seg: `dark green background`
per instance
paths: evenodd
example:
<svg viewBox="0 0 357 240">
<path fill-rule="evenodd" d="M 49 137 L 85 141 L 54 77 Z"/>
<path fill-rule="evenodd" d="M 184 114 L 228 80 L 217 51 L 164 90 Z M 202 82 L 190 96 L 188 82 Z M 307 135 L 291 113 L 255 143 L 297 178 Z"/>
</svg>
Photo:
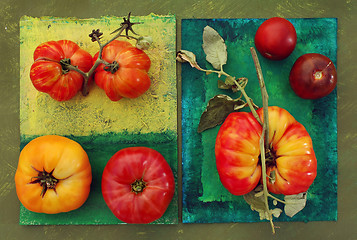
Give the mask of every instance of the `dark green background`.
<svg viewBox="0 0 357 240">
<path fill-rule="evenodd" d="M 0 0 L 1 35 L 0 39 L 1 57 L 0 63 L 1 69 L 0 140 L 0 160 L 1 164 L 0 185 L 0 239 L 158 239 L 347 239 L 356 239 L 357 233 L 356 223 L 357 219 L 357 171 L 357 125 L 356 121 L 357 111 L 356 83 L 357 79 L 355 57 L 357 50 L 357 8 L 355 0 L 333 1 L 318 0 L 312 1 L 285 0 L 281 1 L 269 0 L 264 1 L 252 0 L 211 0 L 194 1 L 190 0 L 128 1 L 80 0 L 74 1 L 64 0 L 60 1 L 50 0 Z M 177 18 L 177 39 L 181 40 L 181 19 L 186 18 L 266 18 L 277 16 L 289 18 L 334 17 L 338 18 L 338 87 L 337 98 L 338 128 L 338 222 L 280 223 L 275 236 L 271 236 L 269 223 L 200 224 L 154 225 L 68 226 L 36 226 L 30 227 L 18 225 L 19 211 L 19 203 L 16 196 L 13 177 L 16 169 L 20 143 L 19 127 L 19 21 L 21 16 L 26 15 L 36 17 L 45 16 L 94 18 L 106 15 L 124 16 L 130 11 L 135 15 L 146 15 L 152 12 L 158 14 L 175 14 Z M 180 75 L 181 66 L 178 66 L 178 91 L 181 92 Z M 181 44 L 179 40 L 176 47 L 180 50 Z M 180 177 L 180 167 L 178 171 Z"/>
</svg>

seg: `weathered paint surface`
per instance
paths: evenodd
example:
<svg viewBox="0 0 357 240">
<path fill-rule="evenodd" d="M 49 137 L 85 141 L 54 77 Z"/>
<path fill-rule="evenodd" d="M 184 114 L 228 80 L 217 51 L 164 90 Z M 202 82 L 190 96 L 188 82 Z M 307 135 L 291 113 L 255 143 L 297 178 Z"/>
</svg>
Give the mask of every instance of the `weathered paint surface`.
<svg viewBox="0 0 357 240">
<path fill-rule="evenodd" d="M 131 22 L 140 22 L 144 23 L 134 26 L 135 32 L 143 36 L 150 36 L 154 39 L 154 43 L 146 52 L 150 58 L 152 63 L 149 73 L 151 85 L 148 91 L 140 97 L 135 99 L 122 99 L 117 102 L 113 102 L 106 96 L 104 91 L 94 84 L 90 88 L 89 95 L 85 97 L 78 93 L 72 100 L 61 102 L 52 99 L 48 94 L 37 91 L 33 86 L 29 77 L 29 71 L 33 61 L 32 56 L 35 49 L 40 43 L 53 40 L 68 39 L 76 42 L 79 46 L 93 55 L 99 50 L 99 44 L 91 42 L 89 35 L 93 29 L 100 29 L 104 34 L 102 39 L 103 43 L 113 37 L 110 33 L 119 27 L 123 19 L 116 17 L 104 17 L 97 19 L 82 19 L 45 17 L 37 18 L 23 16 L 20 22 L 20 124 L 21 148 L 34 138 L 41 135 L 55 134 L 68 137 L 80 143 L 87 153 L 91 162 L 93 178 L 90 196 L 84 205 L 77 210 L 68 213 L 51 215 L 33 213 L 21 206 L 20 215 L 20 224 L 29 225 L 70 224 L 114 224 L 121 223 L 109 210 L 103 200 L 101 192 L 101 176 L 106 163 L 115 152 L 125 147 L 138 146 L 144 146 L 153 148 L 160 152 L 168 161 L 177 179 L 177 101 L 175 51 L 176 21 L 174 15 L 160 16 L 152 14 L 142 17 L 133 17 Z M 178 219 L 178 190 L 164 216 L 154 223 L 177 223 Z M 131 40 L 134 45 L 135 41 Z"/>
</svg>

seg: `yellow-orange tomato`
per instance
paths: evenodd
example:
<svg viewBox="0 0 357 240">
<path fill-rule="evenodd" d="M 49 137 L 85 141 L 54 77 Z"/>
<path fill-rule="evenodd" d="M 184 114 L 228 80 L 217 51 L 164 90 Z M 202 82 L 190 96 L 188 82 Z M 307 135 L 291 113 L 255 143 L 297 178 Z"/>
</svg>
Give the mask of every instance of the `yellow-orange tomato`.
<svg viewBox="0 0 357 240">
<path fill-rule="evenodd" d="M 273 193 L 288 195 L 296 194 L 307 191 L 310 186 L 316 177 L 317 163 L 310 136 L 302 124 L 298 123 L 292 115 L 287 111 L 278 107 L 269 107 L 268 111 L 269 115 L 269 152 L 266 156 L 268 190 Z M 248 193 L 255 188 L 261 179 L 260 147 L 259 142 L 262 132 L 262 126 L 259 124 L 251 113 L 239 112 L 235 112 L 230 114 L 221 127 L 217 136 L 215 149 L 217 169 L 222 183 L 232 194 L 241 195 Z M 256 112 L 263 121 L 263 109 L 260 109 Z"/>
<path fill-rule="evenodd" d="M 65 137 L 54 135 L 48 135 L 39 137 L 29 142 L 22 150 L 20 154 L 17 170 L 15 176 L 16 191 L 19 199 L 25 208 L 31 211 L 52 214 L 71 211 L 80 207 L 87 200 L 90 190 L 90 186 L 92 179 L 91 166 L 88 157 L 86 153 L 79 143 Z"/>
</svg>

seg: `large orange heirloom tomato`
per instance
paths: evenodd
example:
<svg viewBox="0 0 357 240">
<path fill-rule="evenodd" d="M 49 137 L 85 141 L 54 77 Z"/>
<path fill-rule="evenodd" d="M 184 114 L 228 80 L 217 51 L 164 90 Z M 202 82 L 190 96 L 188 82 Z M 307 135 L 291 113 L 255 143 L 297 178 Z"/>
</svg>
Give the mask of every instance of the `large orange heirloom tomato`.
<svg viewBox="0 0 357 240">
<path fill-rule="evenodd" d="M 306 191 L 313 182 L 316 176 L 317 164 L 311 138 L 303 125 L 296 121 L 294 117 L 287 111 L 278 107 L 268 107 L 269 121 L 269 148 L 266 154 L 267 178 L 267 183 L 268 189 L 271 193 L 289 195 L 297 194 Z M 220 179 L 225 188 L 234 195 L 241 195 L 246 194 L 253 190 L 261 180 L 262 171 L 261 167 L 260 156 L 261 155 L 259 142 L 262 132 L 262 126 L 259 124 L 251 113 L 241 112 L 234 112 L 229 115 L 221 127 L 217 135 L 215 148 L 216 164 Z M 263 121 L 263 109 L 260 109 L 256 112 Z"/>
<path fill-rule="evenodd" d="M 15 181 L 17 196 L 24 207 L 31 211 L 43 213 L 52 214 L 74 210 L 80 207 L 87 199 L 90 191 L 90 187 L 92 179 L 91 166 L 87 155 L 83 148 L 76 142 L 65 137 L 54 135 L 45 135 L 37 138 L 29 142 L 22 150 L 20 154 L 17 170 L 15 176 Z"/>
<path fill-rule="evenodd" d="M 89 53 L 82 49 L 75 43 L 69 40 L 60 40 L 58 41 L 49 41 L 41 44 L 35 49 L 33 57 L 35 62 L 32 64 L 30 72 L 30 78 L 34 86 L 38 91 L 47 93 L 54 99 L 58 101 L 65 101 L 73 98 L 82 87 L 84 80 L 83 76 L 75 70 L 70 70 L 67 66 L 71 65 L 84 72 L 88 72 L 92 66 L 92 57 Z"/>
<path fill-rule="evenodd" d="M 117 101 L 124 97 L 125 98 L 136 98 L 140 96 L 148 90 L 151 84 L 151 82 L 148 73 L 152 62 L 145 52 L 135 47 L 131 43 L 124 41 L 114 40 L 103 48 L 102 55 L 102 59 L 109 64 L 100 64 L 96 69 L 94 77 L 96 84 L 105 91 L 106 95 L 113 101 Z M 99 55 L 99 51 L 92 60 L 96 61 Z"/>
</svg>

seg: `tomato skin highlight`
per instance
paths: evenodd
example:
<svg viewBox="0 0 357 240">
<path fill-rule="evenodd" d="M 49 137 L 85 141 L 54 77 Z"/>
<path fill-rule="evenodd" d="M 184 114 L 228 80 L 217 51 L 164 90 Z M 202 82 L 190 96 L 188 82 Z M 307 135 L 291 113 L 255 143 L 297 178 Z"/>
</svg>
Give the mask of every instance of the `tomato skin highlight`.
<svg viewBox="0 0 357 240">
<path fill-rule="evenodd" d="M 150 223 L 160 218 L 165 212 L 173 197 L 175 189 L 174 177 L 171 169 L 169 165 L 161 154 L 155 150 L 145 147 L 131 147 L 120 150 L 114 154 L 105 166 L 102 177 L 102 193 L 105 201 L 109 208 L 118 219 L 127 223 Z M 132 184 L 137 181 L 143 181 L 145 185 L 142 190 L 137 192 L 133 191 Z"/>
<path fill-rule="evenodd" d="M 45 135 L 37 138 L 29 142 L 22 150 L 20 154 L 18 165 L 15 176 L 16 191 L 19 199 L 23 206 L 29 210 L 35 212 L 53 214 L 72 211 L 82 206 L 87 199 L 89 195 L 92 178 L 91 167 L 87 154 L 78 143 L 65 137 L 54 135 Z M 41 195 L 43 188 L 39 183 L 31 183 L 38 175 L 38 171 L 44 171 L 49 172 L 53 171 L 53 176 L 59 180 L 55 189 L 49 189 L 44 193 L 43 198 Z"/>
<path fill-rule="evenodd" d="M 82 49 L 75 43 L 69 40 L 61 40 L 57 41 L 51 41 L 40 44 L 34 51 L 34 62 L 31 67 L 30 72 L 30 78 L 35 88 L 41 92 L 47 93 L 54 99 L 58 101 L 64 101 L 69 100 L 75 96 L 82 87 L 84 79 L 81 74 L 73 70 L 67 72 L 63 72 L 61 63 L 60 62 L 65 60 L 69 60 L 70 64 L 77 67 L 84 72 L 88 72 L 92 66 L 92 57 L 89 53 Z"/>
<path fill-rule="evenodd" d="M 255 45 L 258 51 L 266 58 L 273 60 L 281 60 L 286 58 L 292 53 L 295 48 L 297 40 L 297 36 L 296 31 L 293 25 L 287 20 L 283 18 L 278 17 L 274 17 L 268 19 L 261 24 L 258 29 L 255 36 Z"/>
<path fill-rule="evenodd" d="M 103 64 L 99 65 L 95 72 L 94 78 L 97 85 L 104 90 L 107 96 L 113 101 L 117 101 L 123 98 L 136 98 L 142 95 L 149 89 L 151 82 L 148 72 L 152 62 L 145 52 L 133 46 L 128 42 L 116 40 L 104 47 L 102 55 L 102 59 L 111 64 L 115 62 L 118 64 L 118 69 L 112 72 Z M 93 61 L 95 62 L 98 58 L 99 52 L 94 55 Z"/>
<path fill-rule="evenodd" d="M 276 107 L 269 107 L 269 142 L 270 150 L 274 156 L 266 161 L 267 171 L 267 181 L 268 189 L 271 193 L 289 195 L 296 194 L 307 191 L 315 179 L 317 170 L 317 163 L 310 136 L 302 124 L 298 123 L 292 115 L 282 108 Z M 236 112 L 230 114 L 222 125 L 217 135 L 215 151 L 217 169 L 222 183 L 233 195 L 243 195 L 254 189 L 258 184 L 261 178 L 260 148 L 259 141 L 262 131 L 262 127 L 256 120 L 251 113 Z M 263 121 L 263 109 L 258 109 L 257 114 Z M 275 180 L 271 181 L 269 177 L 273 171 Z"/>
</svg>

